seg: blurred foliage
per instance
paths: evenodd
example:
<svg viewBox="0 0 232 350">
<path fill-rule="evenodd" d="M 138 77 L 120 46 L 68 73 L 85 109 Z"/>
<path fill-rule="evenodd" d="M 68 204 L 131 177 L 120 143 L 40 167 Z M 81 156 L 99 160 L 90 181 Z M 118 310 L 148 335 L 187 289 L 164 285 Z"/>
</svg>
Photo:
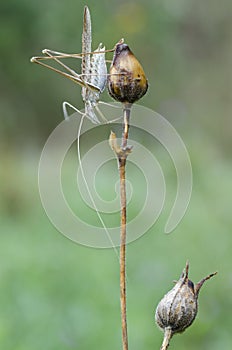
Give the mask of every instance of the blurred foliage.
<svg viewBox="0 0 232 350">
<path fill-rule="evenodd" d="M 0 271 L 1 280 L 0 289 L 0 343 L 5 350 L 22 349 L 87 349 L 95 348 L 108 349 L 117 349 L 121 347 L 119 296 L 119 269 L 118 260 L 113 250 L 100 250 L 83 247 L 73 243 L 58 233 L 49 221 L 40 203 L 36 175 L 38 159 L 29 157 L 13 158 L 9 154 L 2 164 L 9 179 L 1 175 L 1 183 L 5 184 L 2 189 L 0 199 L 1 221 L 0 254 L 1 258 Z M 171 348 L 182 350 L 187 349 L 217 350 L 221 345 L 225 349 L 230 349 L 231 339 L 231 313 L 232 301 L 231 297 L 232 281 L 230 248 L 232 243 L 230 228 L 232 224 L 230 205 L 232 196 L 231 173 L 232 167 L 222 163 L 219 166 L 205 157 L 204 165 L 193 157 L 193 166 L 195 170 L 193 195 L 188 211 L 181 223 L 172 234 L 164 236 L 163 232 L 169 209 L 169 202 L 165 204 L 165 209 L 158 221 L 147 233 L 127 247 L 128 304 L 129 346 L 135 350 L 143 348 L 159 350 L 162 334 L 154 324 L 154 311 L 159 300 L 173 286 L 172 281 L 178 278 L 188 258 L 190 262 L 190 277 L 195 283 L 208 273 L 218 270 L 219 274 L 205 285 L 199 297 L 199 313 L 193 325 L 184 333 L 173 338 Z M 174 170 L 168 161 L 165 165 L 165 179 L 168 185 L 168 193 L 175 193 Z M 73 178 L 74 158 L 70 156 L 65 169 L 67 180 Z M 105 177 L 101 179 L 105 183 L 111 182 L 109 172 L 104 169 Z M 74 184 L 69 183 L 69 193 L 73 193 Z M 134 188 L 142 186 L 139 182 L 134 184 Z M 137 214 L 131 208 L 129 215 Z M 158 157 L 162 156 L 162 152 L 158 152 Z"/>
<path fill-rule="evenodd" d="M 231 105 L 232 3 L 228 0 L 206 0 L 202 2 L 191 0 L 98 1 L 89 0 L 92 17 L 94 49 L 101 41 L 110 49 L 122 36 L 142 63 L 149 80 L 149 92 L 140 103 L 155 110 L 165 116 L 181 135 L 190 153 L 194 178 L 193 194 L 187 214 L 174 233 L 168 236 L 162 234 L 168 211 L 168 206 L 155 226 L 139 240 L 128 246 L 128 308 L 129 340 L 131 349 L 159 349 L 162 335 L 154 325 L 154 309 L 159 300 L 172 286 L 171 281 L 178 278 L 187 258 L 190 260 L 190 276 L 195 282 L 208 273 L 219 270 L 218 276 L 207 284 L 201 292 L 199 314 L 193 326 L 182 335 L 174 337 L 170 347 L 174 349 L 205 350 L 230 349 L 231 341 L 232 274 L 231 269 L 231 199 L 232 195 L 231 174 L 231 132 L 232 128 Z M 49 71 L 30 63 L 29 58 L 40 53 L 44 47 L 67 52 L 80 52 L 83 8 L 85 2 L 69 0 L 64 1 L 2 0 L 0 7 L 0 107 L 1 115 L 0 142 L 0 225 L 1 229 L 0 244 L 0 343 L 3 350 L 72 349 L 119 349 L 121 345 L 118 275 L 118 261 L 113 251 L 88 249 L 74 244 L 57 233 L 46 216 L 41 205 L 37 185 L 37 167 L 41 150 L 49 134 L 62 119 L 61 103 L 66 100 L 78 107 L 82 106 L 79 87 Z M 163 166 L 167 175 L 168 193 L 175 193 L 174 170 L 159 148 L 156 156 L 165 158 Z M 111 99 L 105 93 L 105 100 Z"/>
</svg>

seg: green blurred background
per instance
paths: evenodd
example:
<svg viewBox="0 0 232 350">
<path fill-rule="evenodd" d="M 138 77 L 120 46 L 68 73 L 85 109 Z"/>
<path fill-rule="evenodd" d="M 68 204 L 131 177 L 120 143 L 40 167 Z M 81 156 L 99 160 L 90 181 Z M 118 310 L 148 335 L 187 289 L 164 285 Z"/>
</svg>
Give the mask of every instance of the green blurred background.
<svg viewBox="0 0 232 350">
<path fill-rule="evenodd" d="M 169 199 L 159 220 L 146 235 L 128 246 L 127 266 L 128 270 L 128 321 L 130 349 L 160 349 L 162 334 L 154 324 L 154 309 L 159 300 L 172 286 L 172 280 L 177 279 L 185 264 L 186 260 L 190 259 L 190 277 L 196 282 L 208 273 L 218 270 L 219 274 L 204 287 L 200 296 L 199 313 L 194 325 L 182 335 L 174 337 L 171 344 L 171 349 L 231 349 L 232 274 L 231 269 L 231 231 L 232 221 L 231 208 L 232 186 L 231 143 L 232 125 L 231 111 L 232 71 L 232 2 L 211 0 L 197 1 L 191 0 L 93 1 L 15 0 L 4 0 L 0 6 L 0 106 L 1 110 L 0 147 L 0 227 L 0 347 L 5 350 L 114 349 L 121 348 L 119 297 L 119 271 L 118 261 L 113 250 L 100 250 L 83 247 L 73 243 L 57 232 L 48 219 L 41 205 L 37 183 L 37 170 L 40 154 L 47 137 L 62 119 L 61 103 L 66 100 L 76 105 L 81 106 L 80 89 L 71 82 L 29 62 L 31 56 L 40 54 L 41 49 L 48 48 L 69 52 L 80 52 L 83 7 L 86 3 L 91 9 L 95 47 L 102 41 L 109 49 L 123 36 L 143 65 L 150 83 L 149 92 L 140 103 L 164 115 L 178 131 L 185 143 L 191 158 L 194 178 L 192 198 L 187 212 L 183 220 L 171 235 L 164 235 L 163 231 L 169 210 L 169 203 L 175 194 L 175 171 L 171 162 L 160 147 L 153 150 L 163 162 L 168 190 Z M 106 93 L 105 100 L 110 100 Z"/>
</svg>

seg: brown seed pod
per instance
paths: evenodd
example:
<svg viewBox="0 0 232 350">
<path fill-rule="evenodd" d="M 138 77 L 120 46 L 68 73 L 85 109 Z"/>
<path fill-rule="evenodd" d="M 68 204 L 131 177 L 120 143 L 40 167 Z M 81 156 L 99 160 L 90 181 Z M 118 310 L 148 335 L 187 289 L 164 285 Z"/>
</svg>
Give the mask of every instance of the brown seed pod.
<svg viewBox="0 0 232 350">
<path fill-rule="evenodd" d="M 117 45 L 116 43 L 114 55 L 110 69 L 110 73 L 108 81 L 108 90 L 110 95 L 116 100 L 123 103 L 127 103 L 131 104 L 135 102 L 141 98 L 147 92 L 148 86 L 148 82 L 145 75 L 144 71 L 141 65 L 134 55 L 131 51 L 127 44 L 125 44 L 122 39 Z"/>
<path fill-rule="evenodd" d="M 214 276 L 217 272 L 211 274 L 204 278 L 199 282 L 195 285 L 188 277 L 189 263 L 187 262 L 184 270 L 180 278 L 176 283 L 174 287 L 165 295 L 158 305 L 156 311 L 155 315 L 155 319 L 157 324 L 165 333 L 165 337 L 168 337 L 170 339 L 166 339 L 167 346 L 160 349 L 167 349 L 169 342 L 173 334 L 182 332 L 191 325 L 195 318 L 197 314 L 198 308 L 198 298 L 199 292 L 204 282 Z"/>
</svg>

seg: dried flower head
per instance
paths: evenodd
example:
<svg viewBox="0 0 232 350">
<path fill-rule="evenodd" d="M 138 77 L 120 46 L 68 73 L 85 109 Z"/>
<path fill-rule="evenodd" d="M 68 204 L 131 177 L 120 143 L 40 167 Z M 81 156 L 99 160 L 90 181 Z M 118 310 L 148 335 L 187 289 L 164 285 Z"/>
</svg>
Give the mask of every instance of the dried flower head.
<svg viewBox="0 0 232 350">
<path fill-rule="evenodd" d="M 143 68 L 130 49 L 127 44 L 124 43 L 123 39 L 116 44 L 115 48 L 114 55 L 110 69 L 110 73 L 108 81 L 108 90 L 110 95 L 116 100 L 123 103 L 127 103 L 131 104 L 135 102 L 141 98 L 147 92 L 148 86 L 148 82 L 145 75 Z"/>
<path fill-rule="evenodd" d="M 161 349 L 167 349 L 170 340 L 172 336 L 176 333 L 183 332 L 186 328 L 190 326 L 194 320 L 197 314 L 198 308 L 198 298 L 199 292 L 201 288 L 205 281 L 209 279 L 216 274 L 216 272 L 211 274 L 204 278 L 199 282 L 196 285 L 188 278 L 189 264 L 188 261 L 184 270 L 180 278 L 176 283 L 174 287 L 165 295 L 158 305 L 156 311 L 155 315 L 155 319 L 157 324 L 164 332 L 164 341 Z"/>
</svg>

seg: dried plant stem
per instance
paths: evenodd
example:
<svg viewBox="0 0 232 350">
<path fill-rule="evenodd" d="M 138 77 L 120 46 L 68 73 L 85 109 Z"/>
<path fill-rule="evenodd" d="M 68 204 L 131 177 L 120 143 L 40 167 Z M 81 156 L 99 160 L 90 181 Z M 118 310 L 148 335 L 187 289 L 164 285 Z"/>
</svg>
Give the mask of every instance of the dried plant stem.
<svg viewBox="0 0 232 350">
<path fill-rule="evenodd" d="M 120 184 L 121 209 L 121 221 L 120 244 L 120 294 L 121 314 L 122 336 L 123 350 L 128 350 L 127 322 L 126 305 L 126 192 L 125 175 L 125 171 L 126 159 L 121 159 L 119 164 Z"/>
<path fill-rule="evenodd" d="M 164 333 L 164 337 L 162 345 L 160 349 L 161 350 L 167 350 L 169 346 L 169 343 L 173 334 L 171 328 L 167 327 L 166 329 L 165 327 Z"/>
<path fill-rule="evenodd" d="M 122 155 L 118 157 L 119 164 L 120 186 L 121 210 L 121 221 L 120 244 L 120 292 L 121 314 L 122 332 L 123 350 L 128 350 L 127 320 L 126 305 L 126 203 L 126 173 L 125 171 L 127 155 L 127 143 L 129 131 L 129 125 L 130 109 L 124 108 L 124 123 L 122 137 L 122 142 L 121 147 Z"/>
<path fill-rule="evenodd" d="M 131 147 L 127 147 L 127 143 L 129 131 L 129 121 L 130 117 L 131 105 L 124 105 L 123 114 L 124 119 L 123 126 L 121 148 L 117 144 L 116 136 L 112 131 L 110 138 L 110 144 L 117 156 L 118 162 L 120 181 L 120 190 L 121 212 L 121 218 L 120 241 L 120 297 L 121 315 L 122 337 L 123 350 L 128 350 L 127 320 L 126 299 L 126 213 L 126 208 L 127 204 L 126 199 L 126 162 L 128 154 L 131 152 Z"/>
<path fill-rule="evenodd" d="M 125 104 L 123 110 L 123 129 L 122 138 L 121 149 L 126 152 L 125 154 L 125 158 L 126 158 L 128 154 L 127 149 L 127 142 L 129 134 L 130 118 L 131 108 L 131 104 Z M 130 150 L 132 149 L 130 148 L 129 148 Z"/>
</svg>

